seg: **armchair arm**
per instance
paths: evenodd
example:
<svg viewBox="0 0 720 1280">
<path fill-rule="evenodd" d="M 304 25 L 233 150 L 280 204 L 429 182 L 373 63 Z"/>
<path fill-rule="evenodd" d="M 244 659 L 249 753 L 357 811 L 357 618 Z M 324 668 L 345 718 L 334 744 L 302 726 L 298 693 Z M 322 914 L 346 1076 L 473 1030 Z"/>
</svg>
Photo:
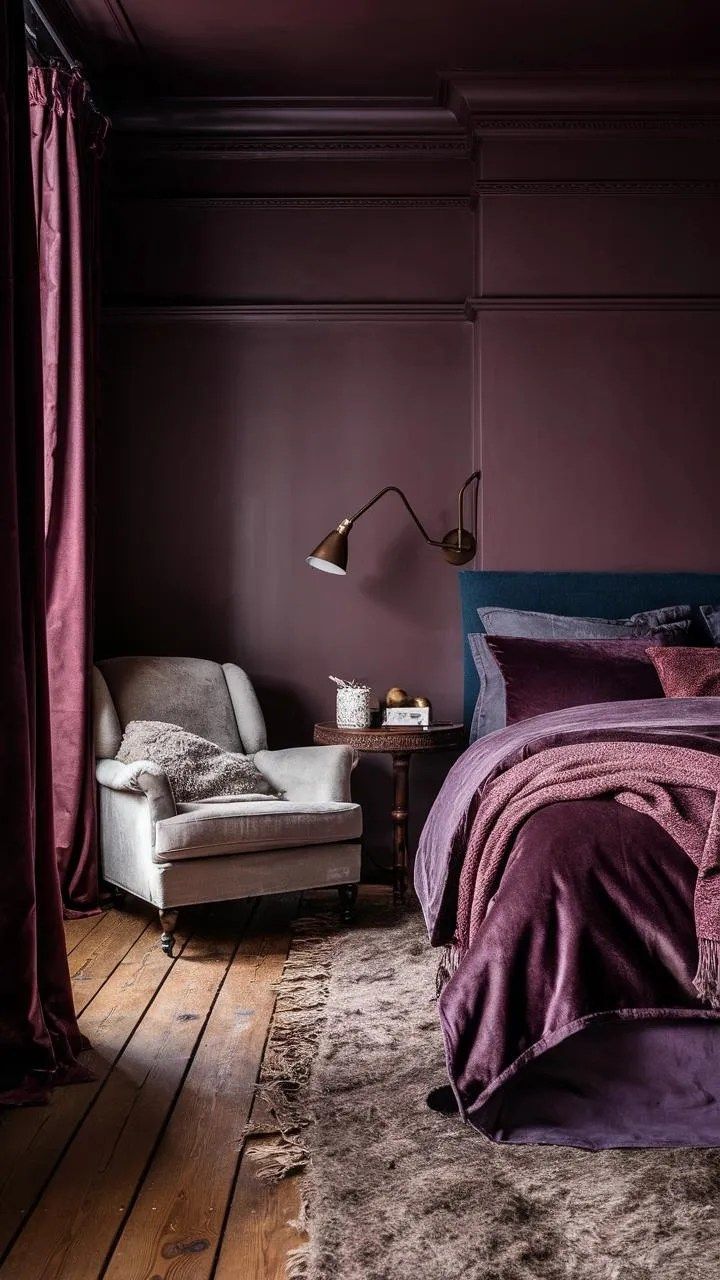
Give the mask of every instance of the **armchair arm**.
<svg viewBox="0 0 720 1280">
<path fill-rule="evenodd" d="M 137 793 L 144 795 L 149 803 L 151 819 L 153 823 L 163 818 L 175 816 L 177 811 L 169 780 L 161 767 L 150 761 L 136 761 L 128 765 L 115 759 L 101 759 L 96 762 L 96 777 L 100 785 L 116 791 Z"/>
<path fill-rule="evenodd" d="M 342 746 L 311 746 L 272 751 L 268 750 L 259 751 L 254 757 L 255 764 L 275 789 L 284 793 L 288 800 L 306 801 L 351 802 L 350 775 L 357 761 L 357 755 L 350 747 Z"/>
</svg>

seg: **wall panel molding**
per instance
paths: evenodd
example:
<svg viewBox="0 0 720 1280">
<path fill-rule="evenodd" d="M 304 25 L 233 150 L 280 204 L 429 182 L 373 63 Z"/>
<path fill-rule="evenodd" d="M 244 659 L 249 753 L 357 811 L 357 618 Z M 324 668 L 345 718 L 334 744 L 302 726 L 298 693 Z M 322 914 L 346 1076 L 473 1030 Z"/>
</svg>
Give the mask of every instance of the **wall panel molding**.
<svg viewBox="0 0 720 1280">
<path fill-rule="evenodd" d="M 268 321 L 273 322 L 405 322 L 410 321 L 463 322 L 470 318 L 463 302 L 436 303 L 317 303 L 249 304 L 227 303 L 204 305 L 154 302 L 150 303 L 105 305 L 102 311 L 103 323 L 135 323 L 147 321 L 167 323 L 196 323 L 251 324 Z"/>
<path fill-rule="evenodd" d="M 303 196 L 248 196 L 142 195 L 117 193 L 113 198 L 113 203 L 127 205 L 141 204 L 183 209 L 245 209 L 303 211 L 327 210 L 388 209 L 407 210 L 469 208 L 472 204 L 472 197 L 468 195 L 449 196 L 443 195 L 432 196 L 412 195 L 403 196 L 387 195 L 368 196 L 362 195 Z"/>
<path fill-rule="evenodd" d="M 559 295 L 547 296 L 488 296 L 467 298 L 464 311 L 470 320 L 484 312 L 513 311 L 674 311 L 687 312 L 720 310 L 720 295 L 692 296 L 635 295 L 619 296 L 565 296 Z"/>
<path fill-rule="evenodd" d="M 677 196 L 720 196 L 720 179 L 698 179 L 692 178 L 658 179 L 541 179 L 502 178 L 498 179 L 479 179 L 474 182 L 471 191 L 473 197 L 505 195 L 601 195 L 656 196 L 660 195 Z"/>
<path fill-rule="evenodd" d="M 720 311 L 720 295 L 694 296 L 537 296 L 471 296 L 463 302 L 433 303 L 354 303 L 350 302 L 304 303 L 226 303 L 204 304 L 167 302 L 107 303 L 102 310 L 103 323 L 127 323 L 147 321 L 170 323 L 256 323 L 264 321 L 298 322 L 413 321 L 471 321 L 484 312 L 511 311 Z"/>
</svg>

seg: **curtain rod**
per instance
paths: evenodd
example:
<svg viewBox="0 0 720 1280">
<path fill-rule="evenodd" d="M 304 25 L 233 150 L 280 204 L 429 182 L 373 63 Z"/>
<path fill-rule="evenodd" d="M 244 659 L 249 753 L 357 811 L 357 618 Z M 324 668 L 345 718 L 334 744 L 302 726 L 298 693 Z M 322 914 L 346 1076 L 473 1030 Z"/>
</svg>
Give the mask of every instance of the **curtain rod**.
<svg viewBox="0 0 720 1280">
<path fill-rule="evenodd" d="M 25 0 L 25 4 L 33 13 L 42 25 L 55 48 L 66 63 L 70 70 L 82 70 L 82 64 L 74 57 L 66 45 L 54 25 L 44 12 L 37 0 Z M 40 52 L 37 45 L 35 33 L 25 23 L 26 31 L 30 40 Z"/>
</svg>

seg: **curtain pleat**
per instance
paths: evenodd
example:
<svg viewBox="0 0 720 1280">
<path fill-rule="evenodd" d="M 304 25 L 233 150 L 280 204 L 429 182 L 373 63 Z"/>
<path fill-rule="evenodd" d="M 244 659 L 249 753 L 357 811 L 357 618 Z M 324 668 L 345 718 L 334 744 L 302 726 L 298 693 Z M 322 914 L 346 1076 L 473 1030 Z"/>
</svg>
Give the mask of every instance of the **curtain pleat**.
<svg viewBox="0 0 720 1280">
<path fill-rule="evenodd" d="M 91 726 L 94 439 L 98 165 L 108 122 L 93 108 L 83 78 L 54 69 L 35 67 L 29 73 L 30 139 L 36 217 L 41 303 L 44 442 L 47 632 L 55 842 L 66 916 L 78 916 L 98 909 L 98 880 L 94 801 L 95 789 Z"/>
<path fill-rule="evenodd" d="M 0 7 L 0 418 L 0 850 L 0 1105 L 41 1101 L 54 1084 L 88 1077 L 76 1059 L 84 1044 L 76 1024 L 64 941 L 61 898 L 54 828 L 50 698 L 48 683 L 46 620 L 43 386 L 40 356 L 40 297 L 30 152 L 27 73 L 22 4 L 15 0 Z"/>
</svg>

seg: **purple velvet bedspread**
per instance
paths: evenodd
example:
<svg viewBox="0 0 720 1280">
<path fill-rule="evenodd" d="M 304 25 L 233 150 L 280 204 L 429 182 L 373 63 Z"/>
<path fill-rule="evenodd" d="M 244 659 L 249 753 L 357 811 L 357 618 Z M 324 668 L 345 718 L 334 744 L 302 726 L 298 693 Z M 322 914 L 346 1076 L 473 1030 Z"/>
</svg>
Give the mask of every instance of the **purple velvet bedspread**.
<svg viewBox="0 0 720 1280">
<path fill-rule="evenodd" d="M 550 1142 L 595 1148 L 609 1146 L 720 1145 L 720 1014 L 701 1007 L 691 981 L 698 961 L 692 902 L 697 869 L 674 841 L 652 819 L 605 798 L 552 804 L 534 814 L 521 828 L 493 902 L 472 947 L 442 992 L 439 1005 L 449 1076 L 465 1118 L 493 1139 L 518 1142 Z M 597 737 L 681 742 L 716 753 L 720 750 L 720 698 L 617 703 L 565 710 L 518 723 L 473 744 L 452 769 L 426 823 L 416 861 L 415 882 L 432 942 L 440 946 L 453 937 L 458 884 L 464 851 L 485 785 L 501 772 L 538 750 Z"/>
</svg>

